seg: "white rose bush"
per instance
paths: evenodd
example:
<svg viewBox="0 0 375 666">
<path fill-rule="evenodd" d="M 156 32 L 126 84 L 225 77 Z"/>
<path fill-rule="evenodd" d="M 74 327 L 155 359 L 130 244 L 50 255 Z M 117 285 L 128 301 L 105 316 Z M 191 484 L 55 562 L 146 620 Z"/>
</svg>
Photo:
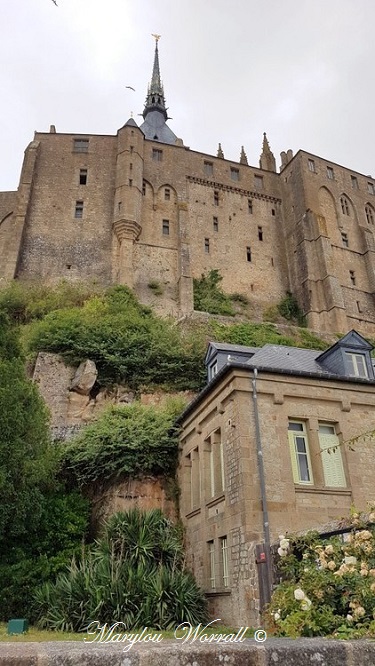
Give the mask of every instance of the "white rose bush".
<svg viewBox="0 0 375 666">
<path fill-rule="evenodd" d="M 330 636 L 346 638 L 367 637 L 375 637 L 375 524 L 375 512 L 372 508 L 370 514 L 365 516 L 358 513 L 352 513 L 350 531 L 344 535 L 322 540 L 317 532 L 311 532 L 302 537 L 295 537 L 280 535 L 277 552 L 279 557 L 278 566 L 282 576 L 282 581 L 275 590 L 266 614 L 266 619 L 271 630 L 277 635 L 294 637 L 303 636 Z"/>
</svg>

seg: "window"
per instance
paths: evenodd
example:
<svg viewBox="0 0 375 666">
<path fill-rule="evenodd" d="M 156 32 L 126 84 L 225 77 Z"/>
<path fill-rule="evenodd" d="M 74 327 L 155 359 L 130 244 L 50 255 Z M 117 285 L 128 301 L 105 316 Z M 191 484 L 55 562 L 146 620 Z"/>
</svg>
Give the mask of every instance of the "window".
<svg viewBox="0 0 375 666">
<path fill-rule="evenodd" d="M 229 577 L 228 554 L 228 544 L 227 537 L 226 536 L 219 538 L 220 552 L 220 582 L 221 586 L 225 588 L 229 586 Z"/>
<path fill-rule="evenodd" d="M 163 152 L 162 150 L 153 148 L 152 151 L 152 158 L 154 161 L 161 162 L 163 158 Z"/>
<path fill-rule="evenodd" d="M 258 226 L 258 237 L 259 241 L 263 241 L 263 231 L 262 226 Z"/>
<path fill-rule="evenodd" d="M 246 249 L 247 259 L 248 262 L 251 262 L 252 259 L 251 254 L 251 248 L 249 245 Z"/>
<path fill-rule="evenodd" d="M 351 184 L 353 189 L 359 189 L 358 182 L 358 180 L 356 176 L 351 175 Z"/>
<path fill-rule="evenodd" d="M 146 185 L 145 181 L 143 181 L 142 188 L 142 195 L 145 196 L 146 194 Z"/>
<path fill-rule="evenodd" d="M 371 194 L 375 194 L 375 187 L 373 183 L 372 182 L 368 182 L 367 184 L 368 188 L 368 192 Z"/>
<path fill-rule="evenodd" d="M 368 374 L 365 356 L 364 354 L 354 353 L 350 352 L 346 352 L 345 355 L 346 360 L 349 373 L 352 376 L 366 378 L 368 378 Z"/>
<path fill-rule="evenodd" d="M 221 436 L 221 431 L 217 429 L 210 437 L 209 441 L 210 445 L 209 454 L 210 466 L 209 464 L 210 476 L 210 496 L 214 497 L 221 494 L 224 490 L 225 485 L 224 480 L 223 446 Z"/>
<path fill-rule="evenodd" d="M 87 169 L 80 169 L 79 178 L 79 184 L 82 185 L 86 185 L 87 183 L 87 176 L 88 172 Z"/>
<path fill-rule="evenodd" d="M 133 169 L 133 165 L 131 162 L 129 165 L 129 169 L 132 170 Z"/>
<path fill-rule="evenodd" d="M 272 216 L 275 216 L 275 210 L 273 207 L 271 211 Z"/>
<path fill-rule="evenodd" d="M 170 188 L 165 188 L 164 191 L 164 198 L 166 201 L 170 201 Z"/>
<path fill-rule="evenodd" d="M 200 504 L 200 472 L 199 455 L 199 451 L 198 447 L 191 451 L 186 457 L 186 465 L 188 477 L 188 489 L 190 497 L 190 503 L 189 501 L 188 511 L 198 507 Z"/>
<path fill-rule="evenodd" d="M 216 572 L 215 555 L 215 551 L 214 540 L 208 542 L 208 554 L 209 576 L 209 586 L 212 590 L 216 588 Z"/>
<path fill-rule="evenodd" d="M 325 486 L 332 487 L 346 487 L 346 481 L 339 440 L 336 434 L 334 425 L 329 424 L 319 423 L 318 433 L 324 477 Z"/>
<path fill-rule="evenodd" d="M 288 427 L 288 432 L 292 469 L 294 482 L 300 484 L 313 484 L 310 458 L 307 435 L 304 422 L 290 421 Z"/>
<path fill-rule="evenodd" d="M 211 162 L 205 161 L 204 164 L 204 171 L 205 175 L 210 176 L 214 175 L 213 174 L 213 163 Z"/>
<path fill-rule="evenodd" d="M 348 201 L 346 197 L 342 196 L 340 199 L 342 213 L 345 215 L 349 215 L 350 214 L 349 210 L 349 206 Z"/>
<path fill-rule="evenodd" d="M 83 201 L 79 200 L 81 201 L 76 201 L 75 208 L 75 212 L 74 217 L 78 219 L 81 219 L 83 216 L 83 208 L 84 204 Z"/>
<path fill-rule="evenodd" d="M 239 169 L 232 167 L 231 166 L 230 171 L 231 179 L 234 181 L 239 181 Z"/>
<path fill-rule="evenodd" d="M 131 144 L 130 148 L 130 152 L 132 155 L 134 148 Z"/>
<path fill-rule="evenodd" d="M 218 191 L 214 191 L 214 204 L 215 206 L 219 206 L 219 193 Z"/>
<path fill-rule="evenodd" d="M 315 173 L 315 163 L 313 159 L 308 159 L 308 167 L 309 171 Z"/>
<path fill-rule="evenodd" d="M 129 179 L 129 187 L 132 187 L 132 183 L 133 183 L 132 179 Z"/>
<path fill-rule="evenodd" d="M 122 206 L 122 202 L 120 200 L 118 203 L 118 211 L 120 214 Z"/>
<path fill-rule="evenodd" d="M 255 188 L 259 190 L 263 189 L 263 176 L 258 175 L 254 175 L 254 182 Z"/>
<path fill-rule="evenodd" d="M 88 151 L 89 144 L 89 140 L 87 139 L 74 139 L 73 142 L 73 150 L 74 152 L 87 153 Z"/>
<path fill-rule="evenodd" d="M 209 253 L 210 251 L 210 242 L 208 238 L 205 238 L 204 243 L 204 245 L 205 253 Z"/>
<path fill-rule="evenodd" d="M 218 232 L 219 225 L 218 224 L 218 218 L 214 216 L 213 219 L 213 230 L 216 232 Z"/>
<path fill-rule="evenodd" d="M 362 310 L 361 305 L 359 301 L 356 301 L 357 307 L 358 312 L 361 313 L 362 313 Z"/>
<path fill-rule="evenodd" d="M 333 180 L 334 180 L 334 171 L 332 167 L 328 167 L 327 165 L 327 175 L 328 179 Z"/>
<path fill-rule="evenodd" d="M 342 243 L 344 247 L 349 247 L 349 244 L 348 237 L 347 233 L 341 231 Z"/>
<path fill-rule="evenodd" d="M 170 231 L 170 225 L 169 220 L 163 219 L 162 224 L 162 234 L 165 235 L 169 235 Z"/>
<path fill-rule="evenodd" d="M 349 272 L 350 280 L 352 285 L 356 285 L 356 279 L 354 270 L 350 270 Z"/>
<path fill-rule="evenodd" d="M 209 380 L 213 379 L 216 375 L 218 371 L 218 365 L 217 361 L 213 361 L 215 362 L 210 366 L 209 371 Z"/>
<path fill-rule="evenodd" d="M 368 224 L 370 224 L 374 225 L 374 212 L 371 206 L 370 205 L 366 205 L 365 208 L 366 219 Z"/>
</svg>

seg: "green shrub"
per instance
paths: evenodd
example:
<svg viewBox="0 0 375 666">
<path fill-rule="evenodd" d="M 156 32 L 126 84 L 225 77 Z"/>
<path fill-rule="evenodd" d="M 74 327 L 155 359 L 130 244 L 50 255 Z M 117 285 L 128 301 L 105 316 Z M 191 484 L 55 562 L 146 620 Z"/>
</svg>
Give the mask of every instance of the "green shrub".
<svg viewBox="0 0 375 666">
<path fill-rule="evenodd" d="M 185 621 L 195 625 L 206 620 L 206 605 L 203 593 L 199 589 L 191 573 L 183 569 L 183 551 L 181 530 L 175 526 L 158 510 L 143 513 L 136 509 L 124 513 L 120 513 L 111 517 L 102 536 L 95 545 L 86 551 L 79 562 L 73 561 L 66 573 L 59 575 L 55 584 L 45 584 L 35 595 L 35 602 L 39 609 L 39 626 L 51 629 L 82 631 L 93 621 L 112 624 L 118 621 L 123 622 L 126 629 L 148 626 L 160 629 L 169 629 Z"/>
<path fill-rule="evenodd" d="M 288 292 L 286 297 L 279 303 L 277 307 L 279 312 L 283 317 L 289 321 L 295 322 L 299 326 L 303 327 L 306 326 L 306 317 L 302 312 L 294 295 Z"/>
<path fill-rule="evenodd" d="M 274 325 L 261 323 L 257 324 L 251 323 L 242 323 L 229 326 L 224 325 L 214 321 L 212 325 L 212 330 L 215 340 L 219 342 L 226 342 L 232 344 L 261 347 L 265 344 L 272 344 L 295 345 L 295 341 L 290 337 L 282 335 Z"/>
<path fill-rule="evenodd" d="M 153 280 L 148 283 L 149 290 L 150 289 L 151 289 L 155 295 L 159 296 L 163 294 L 163 288 L 159 281 Z"/>
<path fill-rule="evenodd" d="M 207 275 L 202 274 L 201 278 L 193 280 L 194 300 L 194 309 L 200 311 L 221 315 L 234 316 L 235 312 L 230 296 L 224 293 L 219 285 L 223 279 L 218 270 L 215 269 L 210 271 Z"/>
<path fill-rule="evenodd" d="M 80 485 L 89 484 L 98 481 L 102 482 L 125 475 L 135 477 L 148 474 L 173 477 L 176 469 L 178 449 L 178 432 L 174 425 L 177 413 L 171 408 L 157 409 L 136 403 L 126 406 L 114 406 L 102 414 L 97 421 L 87 426 L 78 436 L 67 443 L 63 450 L 63 466 L 65 473 L 73 475 Z"/>
<path fill-rule="evenodd" d="M 353 515 L 353 528 L 348 540 L 344 544 L 338 536 L 323 540 L 315 533 L 298 540 L 282 539 L 279 550 L 280 560 L 279 566 L 285 580 L 275 589 L 266 617 L 277 635 L 290 637 L 331 635 L 346 637 L 375 636 L 375 529 L 373 525 L 362 530 L 360 516 Z M 370 520 L 374 521 L 375 513 L 371 513 Z"/>
</svg>

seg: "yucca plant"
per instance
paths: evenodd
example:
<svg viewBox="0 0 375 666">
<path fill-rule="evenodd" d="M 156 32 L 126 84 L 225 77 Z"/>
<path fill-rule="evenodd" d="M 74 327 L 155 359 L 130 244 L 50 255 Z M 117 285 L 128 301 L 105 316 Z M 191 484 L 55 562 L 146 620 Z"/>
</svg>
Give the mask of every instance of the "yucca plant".
<svg viewBox="0 0 375 666">
<path fill-rule="evenodd" d="M 35 602 L 39 609 L 39 626 L 68 631 L 82 631 L 93 621 L 111 624 L 122 621 L 127 630 L 147 626 L 165 630 L 186 621 L 196 624 L 206 621 L 206 605 L 203 593 L 198 587 L 192 574 L 184 569 L 182 535 L 180 528 L 167 519 L 160 510 L 141 512 L 137 508 L 127 512 L 115 514 L 107 523 L 102 536 L 91 548 L 83 552 L 79 563 L 73 560 L 67 572 L 58 576 L 55 583 L 42 586 L 35 596 Z"/>
</svg>

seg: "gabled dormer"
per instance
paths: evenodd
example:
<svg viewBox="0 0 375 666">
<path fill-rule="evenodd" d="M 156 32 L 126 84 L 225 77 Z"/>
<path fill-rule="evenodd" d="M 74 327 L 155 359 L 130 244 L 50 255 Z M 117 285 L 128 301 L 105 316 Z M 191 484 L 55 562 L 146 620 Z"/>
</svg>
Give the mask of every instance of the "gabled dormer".
<svg viewBox="0 0 375 666">
<path fill-rule="evenodd" d="M 249 347 L 224 343 L 209 342 L 205 358 L 205 363 L 207 370 L 207 376 L 209 383 L 223 367 L 229 363 L 234 362 L 247 362 L 259 349 L 255 347 Z"/>
<path fill-rule="evenodd" d="M 374 368 L 372 363 L 371 354 L 373 346 L 358 333 L 354 330 L 352 330 L 336 343 L 316 358 L 316 361 L 326 370 L 335 374 L 343 376 L 374 380 Z"/>
</svg>

